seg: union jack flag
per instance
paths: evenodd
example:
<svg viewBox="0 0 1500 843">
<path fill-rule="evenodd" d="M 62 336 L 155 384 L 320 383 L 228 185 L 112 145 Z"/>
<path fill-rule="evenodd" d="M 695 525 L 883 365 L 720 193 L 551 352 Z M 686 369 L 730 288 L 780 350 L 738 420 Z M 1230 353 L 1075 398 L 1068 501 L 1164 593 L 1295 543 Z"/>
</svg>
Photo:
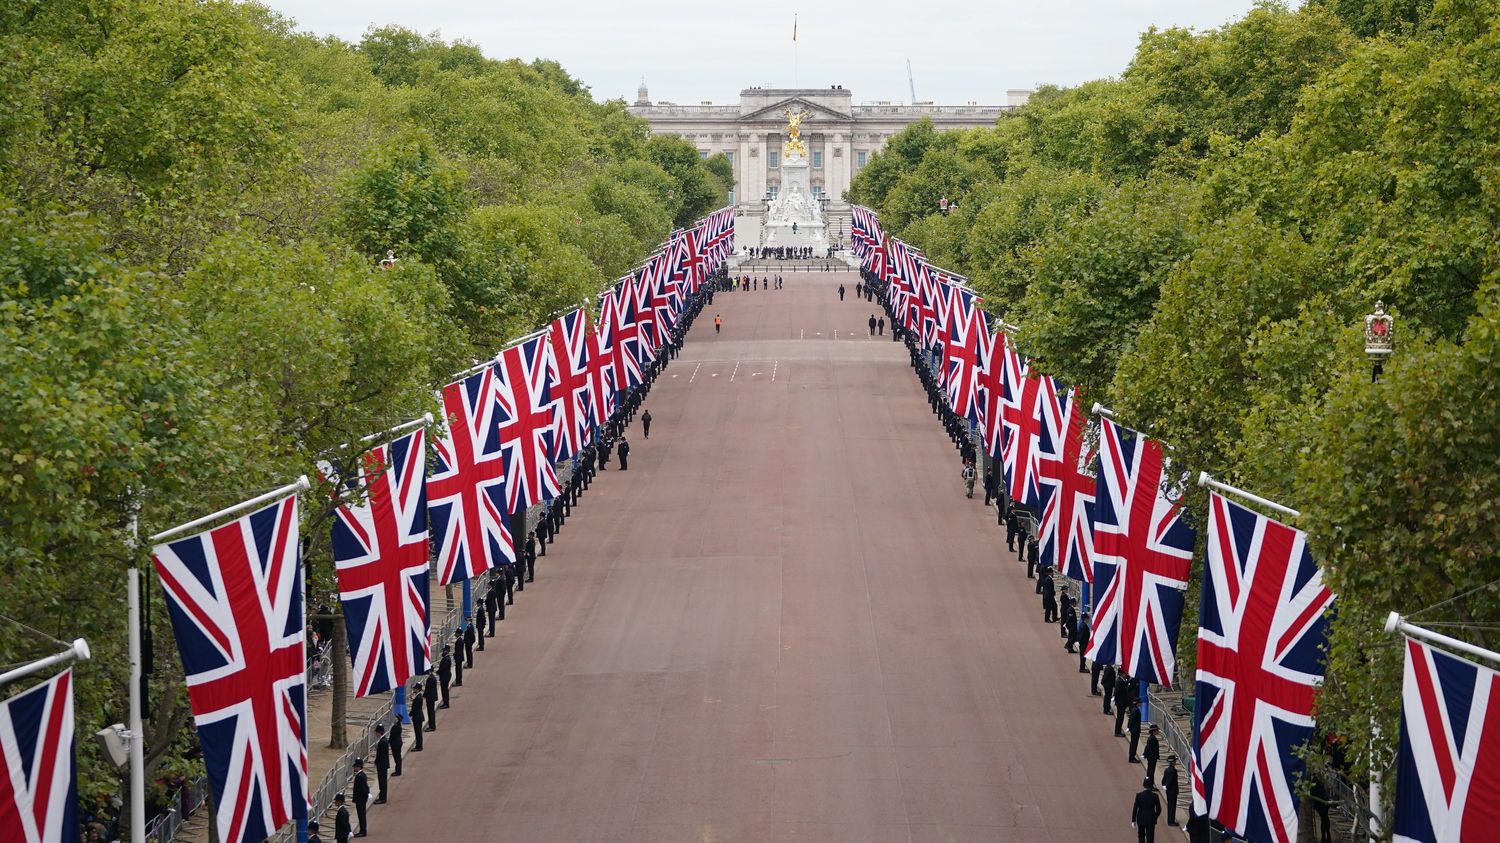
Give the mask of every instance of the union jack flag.
<svg viewBox="0 0 1500 843">
<path fill-rule="evenodd" d="M 1003 442 L 1004 438 L 1003 417 L 1005 394 L 1004 356 L 1006 352 L 1006 339 L 1003 333 L 996 334 L 991 332 L 988 314 L 979 311 L 983 322 L 979 376 L 981 409 L 981 422 L 985 450 L 994 460 L 1002 462 L 1003 474 Z"/>
<path fill-rule="evenodd" d="M 1042 435 L 1038 452 L 1038 474 L 1043 504 L 1039 528 L 1039 562 L 1074 579 L 1092 583 L 1093 579 L 1091 522 L 1095 496 L 1095 479 L 1085 468 L 1093 459 L 1084 453 L 1085 414 L 1077 391 L 1052 380 L 1052 388 L 1041 393 Z"/>
<path fill-rule="evenodd" d="M 1006 337 L 1004 344 L 996 342 L 1002 368 L 1003 401 L 1001 409 L 1002 443 L 1002 468 L 1010 499 L 1035 508 L 1040 502 L 1038 453 L 1041 434 L 1041 397 L 1050 387 L 1050 378 L 1032 369 L 1030 361 L 1018 353 Z"/>
<path fill-rule="evenodd" d="M 636 387 L 644 382 L 643 356 L 638 347 L 649 343 L 650 324 L 648 319 L 643 322 L 637 306 L 637 301 L 634 291 L 635 282 L 633 276 L 627 276 L 601 296 L 600 322 L 609 326 L 609 347 L 617 392 Z"/>
<path fill-rule="evenodd" d="M 728 206 L 711 214 L 698 225 L 699 235 L 698 244 L 707 262 L 703 274 L 699 281 L 715 270 L 722 261 L 734 248 L 734 206 Z"/>
<path fill-rule="evenodd" d="M 357 696 L 363 697 L 397 688 L 411 676 L 424 674 L 430 666 L 430 573 L 426 476 L 425 430 L 418 429 L 365 453 L 358 476 L 342 482 L 345 487 L 363 500 L 338 507 L 332 529 L 331 545 L 355 677 Z"/>
<path fill-rule="evenodd" d="M 555 425 L 558 412 L 557 402 L 552 396 L 550 348 L 544 336 L 535 336 L 501 352 L 498 363 L 499 375 L 496 380 L 497 420 L 501 449 L 505 456 L 508 511 L 514 513 L 523 508 L 557 497 L 559 485 L 553 462 L 555 455 Z"/>
<path fill-rule="evenodd" d="M 1297 839 L 1297 782 L 1305 767 L 1294 751 L 1313 735 L 1315 693 L 1323 677 L 1322 653 L 1326 640 L 1326 613 L 1334 601 L 1306 547 L 1305 534 L 1211 493 L 1210 516 L 1201 605 L 1193 744 L 1193 792 L 1195 810 L 1256 843 L 1290 843 Z"/>
<path fill-rule="evenodd" d="M 49 680 L 0 703 L 0 839 L 22 843 L 71 843 L 80 839 L 77 801 L 72 673 L 70 668 Z"/>
<path fill-rule="evenodd" d="M 583 310 L 576 309 L 554 320 L 549 327 L 550 358 L 553 368 L 551 379 L 556 388 L 556 396 L 559 409 L 556 431 L 556 460 L 569 459 L 586 447 L 590 438 L 590 395 L 591 383 L 588 372 L 587 345 L 587 319 Z"/>
<path fill-rule="evenodd" d="M 667 346 L 671 340 L 671 332 L 676 323 L 680 300 L 677 273 L 673 266 L 675 258 L 673 253 L 662 253 L 654 262 L 658 265 L 656 271 L 652 273 L 652 292 L 650 300 L 651 310 L 654 317 L 654 343 L 658 348 Z"/>
<path fill-rule="evenodd" d="M 950 287 L 951 293 L 950 315 L 944 354 L 947 371 L 945 378 L 947 397 L 954 413 L 976 423 L 981 419 L 981 407 L 976 398 L 980 361 L 979 335 L 985 330 L 978 306 L 980 299 L 973 291 L 953 283 Z"/>
<path fill-rule="evenodd" d="M 1169 497 L 1166 461 L 1161 443 L 1101 418 L 1095 513 L 1093 528 L 1097 602 L 1089 658 L 1101 662 L 1119 661 L 1130 676 L 1170 687 L 1187 578 L 1197 532 L 1184 521 L 1178 503 Z"/>
<path fill-rule="evenodd" d="M 867 208 L 853 205 L 851 225 L 851 248 L 870 271 L 880 276 L 885 274 L 883 247 L 884 237 L 877 217 Z"/>
<path fill-rule="evenodd" d="M 428 509 L 432 531 L 436 535 L 440 585 L 469 580 L 490 569 L 515 560 L 513 540 L 507 524 L 505 494 L 505 467 L 498 428 L 495 392 L 496 366 L 492 363 L 441 390 L 444 418 L 441 436 L 434 442 L 436 458 L 433 471 L 427 480 Z"/>
<path fill-rule="evenodd" d="M 221 841 L 261 841 L 292 819 L 306 816 L 308 798 L 305 689 L 305 618 L 297 500 L 293 495 L 214 529 L 154 547 L 153 560 L 163 588 L 184 671 L 206 769 L 213 788 L 217 830 Z"/>
<path fill-rule="evenodd" d="M 677 231 L 673 236 L 675 263 L 671 288 L 674 294 L 691 295 L 697 291 L 708 270 L 700 242 L 704 233 L 698 225 L 692 228 Z M 707 224 L 706 219 L 700 226 Z"/>
<path fill-rule="evenodd" d="M 601 317 L 599 324 L 587 332 L 585 343 L 585 371 L 588 382 L 587 423 L 595 427 L 603 427 L 616 408 L 613 361 L 608 344 L 607 334 Z M 601 307 L 600 316 L 604 315 Z"/>
<path fill-rule="evenodd" d="M 659 326 L 655 313 L 655 300 L 667 263 L 663 258 L 664 252 L 659 252 L 636 269 L 634 285 L 629 288 L 635 299 L 636 320 L 640 327 L 639 340 L 632 349 L 643 367 L 655 359 Z"/>
<path fill-rule="evenodd" d="M 1400 843 L 1458 843 L 1493 839 L 1500 824 L 1500 682 L 1495 671 L 1409 638 L 1406 645 L 1402 716 L 1393 820 L 1394 840 Z"/>
</svg>

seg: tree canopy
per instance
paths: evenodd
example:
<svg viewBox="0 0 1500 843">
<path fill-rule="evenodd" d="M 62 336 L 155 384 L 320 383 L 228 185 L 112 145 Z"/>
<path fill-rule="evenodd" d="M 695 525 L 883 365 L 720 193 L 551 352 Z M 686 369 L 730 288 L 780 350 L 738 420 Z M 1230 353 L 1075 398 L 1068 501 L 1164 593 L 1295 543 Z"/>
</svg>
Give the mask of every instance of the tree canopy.
<svg viewBox="0 0 1500 843">
<path fill-rule="evenodd" d="M 0 22 L 0 344 L 0 582 L 4 587 L 0 663 L 18 663 L 55 649 L 43 636 L 89 638 L 96 658 L 78 669 L 79 734 L 125 719 L 125 569 L 149 564 L 128 526 L 135 510 L 144 536 L 308 474 L 328 449 L 423 414 L 446 375 L 493 354 L 507 339 L 537 327 L 550 312 L 581 301 L 648 255 L 673 229 L 723 204 L 728 188 L 723 167 L 676 138 L 657 138 L 618 101 L 599 102 L 555 61 L 492 60 L 475 45 L 393 27 L 372 27 L 358 43 L 313 36 L 259 5 L 221 0 L 52 0 L 4 4 Z M 157 611 L 148 748 L 149 767 L 187 773 L 186 699 L 164 612 Z M 85 812 L 104 801 L 120 783 L 90 742 L 79 742 Z M 310 535 L 306 560 L 312 589 L 327 593 L 332 579 L 325 538 Z M 395 269 L 377 268 L 391 250 Z"/>
<path fill-rule="evenodd" d="M 922 247 L 933 262 L 969 276 L 988 309 L 1021 326 L 1016 339 L 1050 373 L 1087 389 L 1129 424 L 1150 427 L 1187 464 L 1300 509 L 1315 556 L 1339 599 L 1318 722 L 1354 777 L 1389 768 L 1399 708 L 1400 648 L 1379 626 L 1391 609 L 1455 625 L 1463 637 L 1491 647 L 1500 608 L 1491 585 L 1500 578 L 1500 518 L 1492 504 L 1500 478 L 1500 433 L 1494 395 L 1500 263 L 1495 233 L 1500 219 L 1500 5 L 1492 0 L 1430 0 L 1382 3 L 1324 0 L 1294 8 L 1267 2 L 1223 28 L 1151 30 L 1143 35 L 1133 62 L 1119 77 L 1066 89 L 1047 86 L 991 129 L 937 134 L 925 123 L 902 132 L 855 178 L 849 195 L 879 212 L 889 231 Z M 1362 352 L 1363 317 L 1381 299 L 1397 318 L 1398 356 L 1376 383 Z M 1178 647 L 1182 678 L 1190 684 L 1196 644 L 1191 616 Z M 1195 489 L 1186 500 L 1201 519 L 1205 500 Z M 940 215 L 937 197 L 957 200 L 958 210 Z"/>
</svg>

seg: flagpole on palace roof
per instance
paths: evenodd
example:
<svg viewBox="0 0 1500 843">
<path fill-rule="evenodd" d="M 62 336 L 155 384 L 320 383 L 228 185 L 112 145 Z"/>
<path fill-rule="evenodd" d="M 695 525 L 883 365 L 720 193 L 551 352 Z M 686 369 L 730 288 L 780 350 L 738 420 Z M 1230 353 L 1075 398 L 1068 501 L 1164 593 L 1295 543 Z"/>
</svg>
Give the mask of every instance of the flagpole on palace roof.
<svg viewBox="0 0 1500 843">
<path fill-rule="evenodd" d="M 1294 518 L 1300 517 L 1300 511 L 1275 502 L 1247 491 L 1214 479 L 1205 471 L 1200 471 L 1197 482 L 1199 486 L 1210 488 L 1229 494 L 1233 494 Z"/>
</svg>

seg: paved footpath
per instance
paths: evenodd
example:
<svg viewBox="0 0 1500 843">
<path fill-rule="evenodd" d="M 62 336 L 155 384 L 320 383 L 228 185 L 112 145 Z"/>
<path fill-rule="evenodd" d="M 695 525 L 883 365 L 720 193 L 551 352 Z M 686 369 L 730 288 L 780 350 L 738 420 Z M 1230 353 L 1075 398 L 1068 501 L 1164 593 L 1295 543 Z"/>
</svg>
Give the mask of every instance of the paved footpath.
<svg viewBox="0 0 1500 843">
<path fill-rule="evenodd" d="M 391 803 L 371 809 L 371 839 L 419 841 L 511 840 L 518 841 L 1088 841 L 1133 839 L 1128 823 L 1133 771 L 1052 625 L 1042 625 L 1037 599 L 981 500 L 963 497 L 956 454 L 927 406 L 902 344 L 865 336 L 873 305 L 853 299 L 853 273 L 787 275 L 785 290 L 718 293 L 646 403 L 654 419 L 650 441 L 632 424 L 631 470 L 601 473 L 538 568 L 538 576 L 440 719 L 441 727 L 392 783 Z"/>
</svg>

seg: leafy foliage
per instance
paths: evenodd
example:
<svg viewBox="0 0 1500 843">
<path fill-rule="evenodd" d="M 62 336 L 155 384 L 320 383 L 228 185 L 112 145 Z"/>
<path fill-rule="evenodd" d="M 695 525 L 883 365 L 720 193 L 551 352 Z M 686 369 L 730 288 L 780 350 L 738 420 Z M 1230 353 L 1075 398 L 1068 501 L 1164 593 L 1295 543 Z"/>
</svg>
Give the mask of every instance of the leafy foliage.
<svg viewBox="0 0 1500 843">
<path fill-rule="evenodd" d="M 1491 502 L 1500 490 L 1500 420 L 1494 394 L 1500 257 L 1493 234 L 1500 226 L 1500 120 L 1500 5 L 1492 0 L 1325 0 L 1294 9 L 1266 3 L 1221 30 L 1150 30 L 1123 75 L 1069 89 L 1045 87 L 991 130 L 942 135 L 921 124 L 901 134 L 856 177 L 850 194 L 880 212 L 889 229 L 923 247 L 934 261 L 971 277 L 987 308 L 1020 325 L 1019 341 L 1049 372 L 1087 388 L 1124 418 L 1171 443 L 1181 461 L 1294 506 L 1342 606 L 1334 620 L 1318 723 L 1328 739 L 1313 755 L 1358 779 L 1389 768 L 1399 706 L 1400 648 L 1380 629 L 1387 611 L 1401 610 L 1490 647 L 1500 610 L 1493 584 L 1500 579 L 1500 525 Z M 1362 318 L 1382 298 L 1398 317 L 1399 355 L 1376 384 L 1361 351 Z M 1196 644 L 1190 622 L 1179 646 L 1179 663 L 1190 671 Z M 935 196 L 957 198 L 959 211 L 940 216 Z M 1205 498 L 1194 489 L 1185 504 L 1201 517 Z"/>
<path fill-rule="evenodd" d="M 88 637 L 96 660 L 79 668 L 79 733 L 125 719 L 125 569 L 147 564 L 128 527 L 135 510 L 144 536 L 311 472 L 317 458 L 352 459 L 337 447 L 430 410 L 434 385 L 627 270 L 680 224 L 720 205 L 729 186 L 723 161 L 704 161 L 681 140 L 657 138 L 618 101 L 598 102 L 554 61 L 489 60 L 477 47 L 393 27 L 372 28 L 358 44 L 304 34 L 263 6 L 219 0 L 57 0 L 0 7 L 0 197 L 0 451 L 0 613 L 56 638 Z M 164 611 L 153 617 L 155 660 L 147 741 L 148 770 L 184 770 L 186 703 Z M 325 512 L 312 507 L 304 524 L 312 589 L 330 588 Z M 0 622 L 0 662 L 15 663 L 50 652 L 54 645 L 20 626 Z M 82 741 L 83 793 L 98 804 L 118 785 L 116 773 Z M 377 268 L 388 249 L 398 256 L 393 270 Z"/>
</svg>

